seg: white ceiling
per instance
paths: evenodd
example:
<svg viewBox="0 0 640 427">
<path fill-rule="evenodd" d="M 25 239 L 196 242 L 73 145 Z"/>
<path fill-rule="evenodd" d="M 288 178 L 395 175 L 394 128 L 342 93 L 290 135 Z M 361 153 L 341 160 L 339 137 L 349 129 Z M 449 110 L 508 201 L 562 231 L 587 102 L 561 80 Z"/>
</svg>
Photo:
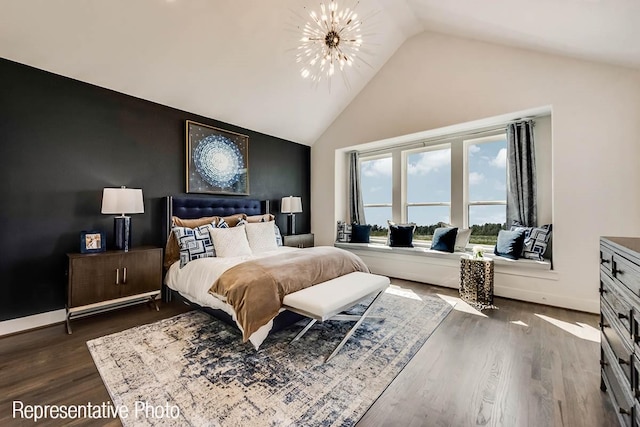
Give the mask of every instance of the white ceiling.
<svg viewBox="0 0 640 427">
<path fill-rule="evenodd" d="M 304 5 L 317 10 L 318 0 L 241 1 L 201 0 L 0 0 L 0 56 L 12 60 L 117 91 L 268 134 L 309 145 L 317 139 L 406 39 L 422 31 L 434 31 L 486 41 L 631 67 L 640 68 L 640 0 L 362 0 L 356 9 L 361 17 L 372 16 L 365 23 L 365 41 L 372 53 L 365 58 L 371 67 L 363 65 L 348 70 L 349 89 L 338 76 L 329 89 L 326 84 L 315 86 L 301 78 L 295 60 L 295 49 L 299 35 L 296 29 L 305 13 Z"/>
</svg>

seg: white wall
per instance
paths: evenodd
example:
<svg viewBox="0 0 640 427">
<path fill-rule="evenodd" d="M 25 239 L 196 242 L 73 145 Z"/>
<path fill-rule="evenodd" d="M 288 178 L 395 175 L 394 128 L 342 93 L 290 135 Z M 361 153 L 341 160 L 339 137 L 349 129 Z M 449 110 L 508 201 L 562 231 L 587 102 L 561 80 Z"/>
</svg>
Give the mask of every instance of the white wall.
<svg viewBox="0 0 640 427">
<path fill-rule="evenodd" d="M 343 199 L 341 188 L 344 175 L 341 156 L 335 150 L 345 147 L 412 133 L 549 105 L 552 109 L 552 168 L 554 240 L 554 268 L 558 279 L 552 281 L 534 280 L 516 286 L 504 294 L 516 298 L 596 312 L 598 308 L 598 238 L 602 235 L 640 236 L 640 71 L 532 52 L 433 33 L 425 32 L 410 39 L 404 44 L 312 147 L 312 230 L 316 236 L 316 244 L 332 244 L 335 238 L 335 220 L 344 219 L 344 205 L 335 201 Z"/>
</svg>

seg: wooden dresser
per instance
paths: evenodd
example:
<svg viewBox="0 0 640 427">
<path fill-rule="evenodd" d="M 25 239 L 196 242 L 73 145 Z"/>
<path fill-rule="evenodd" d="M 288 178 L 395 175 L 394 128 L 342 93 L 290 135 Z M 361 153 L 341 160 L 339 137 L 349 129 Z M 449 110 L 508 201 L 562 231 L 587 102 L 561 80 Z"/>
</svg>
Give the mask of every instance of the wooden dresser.
<svg viewBox="0 0 640 427">
<path fill-rule="evenodd" d="M 600 241 L 600 289 L 601 369 L 601 389 L 608 392 L 622 426 L 640 426 L 640 238 L 602 237 Z"/>
<path fill-rule="evenodd" d="M 96 313 L 111 309 L 146 301 L 155 302 L 155 298 L 160 294 L 162 283 L 162 248 L 145 247 L 132 249 L 126 252 L 122 251 L 109 251 L 100 253 L 84 254 L 67 254 L 69 260 L 66 315 L 66 322 L 67 332 L 71 333 L 70 319 Z"/>
</svg>

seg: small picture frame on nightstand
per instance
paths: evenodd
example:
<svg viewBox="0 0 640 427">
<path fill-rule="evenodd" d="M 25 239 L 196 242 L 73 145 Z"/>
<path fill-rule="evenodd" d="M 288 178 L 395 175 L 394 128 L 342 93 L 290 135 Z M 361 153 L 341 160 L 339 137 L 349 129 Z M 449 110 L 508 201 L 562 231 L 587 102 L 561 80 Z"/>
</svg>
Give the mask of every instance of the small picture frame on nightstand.
<svg viewBox="0 0 640 427">
<path fill-rule="evenodd" d="M 98 231 L 82 231 L 80 234 L 80 253 L 93 253 L 104 252 L 106 249 L 106 241 L 104 232 Z"/>
</svg>

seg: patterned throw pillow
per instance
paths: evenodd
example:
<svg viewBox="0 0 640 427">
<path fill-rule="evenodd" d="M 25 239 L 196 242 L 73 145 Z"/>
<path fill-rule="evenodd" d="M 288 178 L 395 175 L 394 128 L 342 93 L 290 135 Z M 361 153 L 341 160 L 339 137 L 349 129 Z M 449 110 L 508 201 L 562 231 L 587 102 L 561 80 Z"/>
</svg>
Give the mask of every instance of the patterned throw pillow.
<svg viewBox="0 0 640 427">
<path fill-rule="evenodd" d="M 165 253 L 163 265 L 167 269 L 174 263 L 180 259 L 180 248 L 175 235 L 172 231 L 171 233 L 169 233 L 165 248 Z M 195 219 L 183 219 L 172 215 L 171 222 L 171 228 L 178 227 L 184 227 L 193 228 L 204 225 L 212 224 L 217 222 L 219 218 L 217 216 L 207 217 L 203 217 Z"/>
<path fill-rule="evenodd" d="M 274 222 L 275 235 L 276 243 L 278 247 L 283 246 L 283 239 L 280 230 L 274 220 L 273 224 Z"/>
<path fill-rule="evenodd" d="M 237 223 L 241 220 L 247 218 L 246 214 L 235 214 L 233 215 L 226 216 L 224 217 L 220 217 L 218 223 L 222 220 L 230 227 L 234 227 L 239 224 Z"/>
<path fill-rule="evenodd" d="M 275 229 L 270 222 L 258 222 L 256 223 L 250 223 L 246 224 L 246 231 L 247 237 L 252 253 L 258 253 L 277 249 Z"/>
<path fill-rule="evenodd" d="M 345 221 L 338 221 L 337 224 L 337 230 L 336 241 L 339 242 L 351 242 L 352 226 L 348 224 L 347 225 Z"/>
<path fill-rule="evenodd" d="M 528 259 L 543 261 L 545 252 L 546 252 L 551 235 L 552 229 L 552 224 L 548 224 L 537 227 L 526 227 L 517 221 L 514 221 L 511 230 L 522 230 L 525 235 L 524 246 L 521 256 Z"/>
<path fill-rule="evenodd" d="M 201 258 L 214 257 L 215 253 L 213 243 L 209 231 L 212 227 L 212 223 L 194 228 L 182 227 L 174 227 L 173 231 L 180 249 L 180 268 L 182 268 L 189 262 Z"/>
<path fill-rule="evenodd" d="M 251 255 L 252 253 L 247 238 L 244 225 L 225 228 L 212 228 L 209 230 L 216 252 L 216 256 L 221 257 L 230 257 Z"/>
</svg>

